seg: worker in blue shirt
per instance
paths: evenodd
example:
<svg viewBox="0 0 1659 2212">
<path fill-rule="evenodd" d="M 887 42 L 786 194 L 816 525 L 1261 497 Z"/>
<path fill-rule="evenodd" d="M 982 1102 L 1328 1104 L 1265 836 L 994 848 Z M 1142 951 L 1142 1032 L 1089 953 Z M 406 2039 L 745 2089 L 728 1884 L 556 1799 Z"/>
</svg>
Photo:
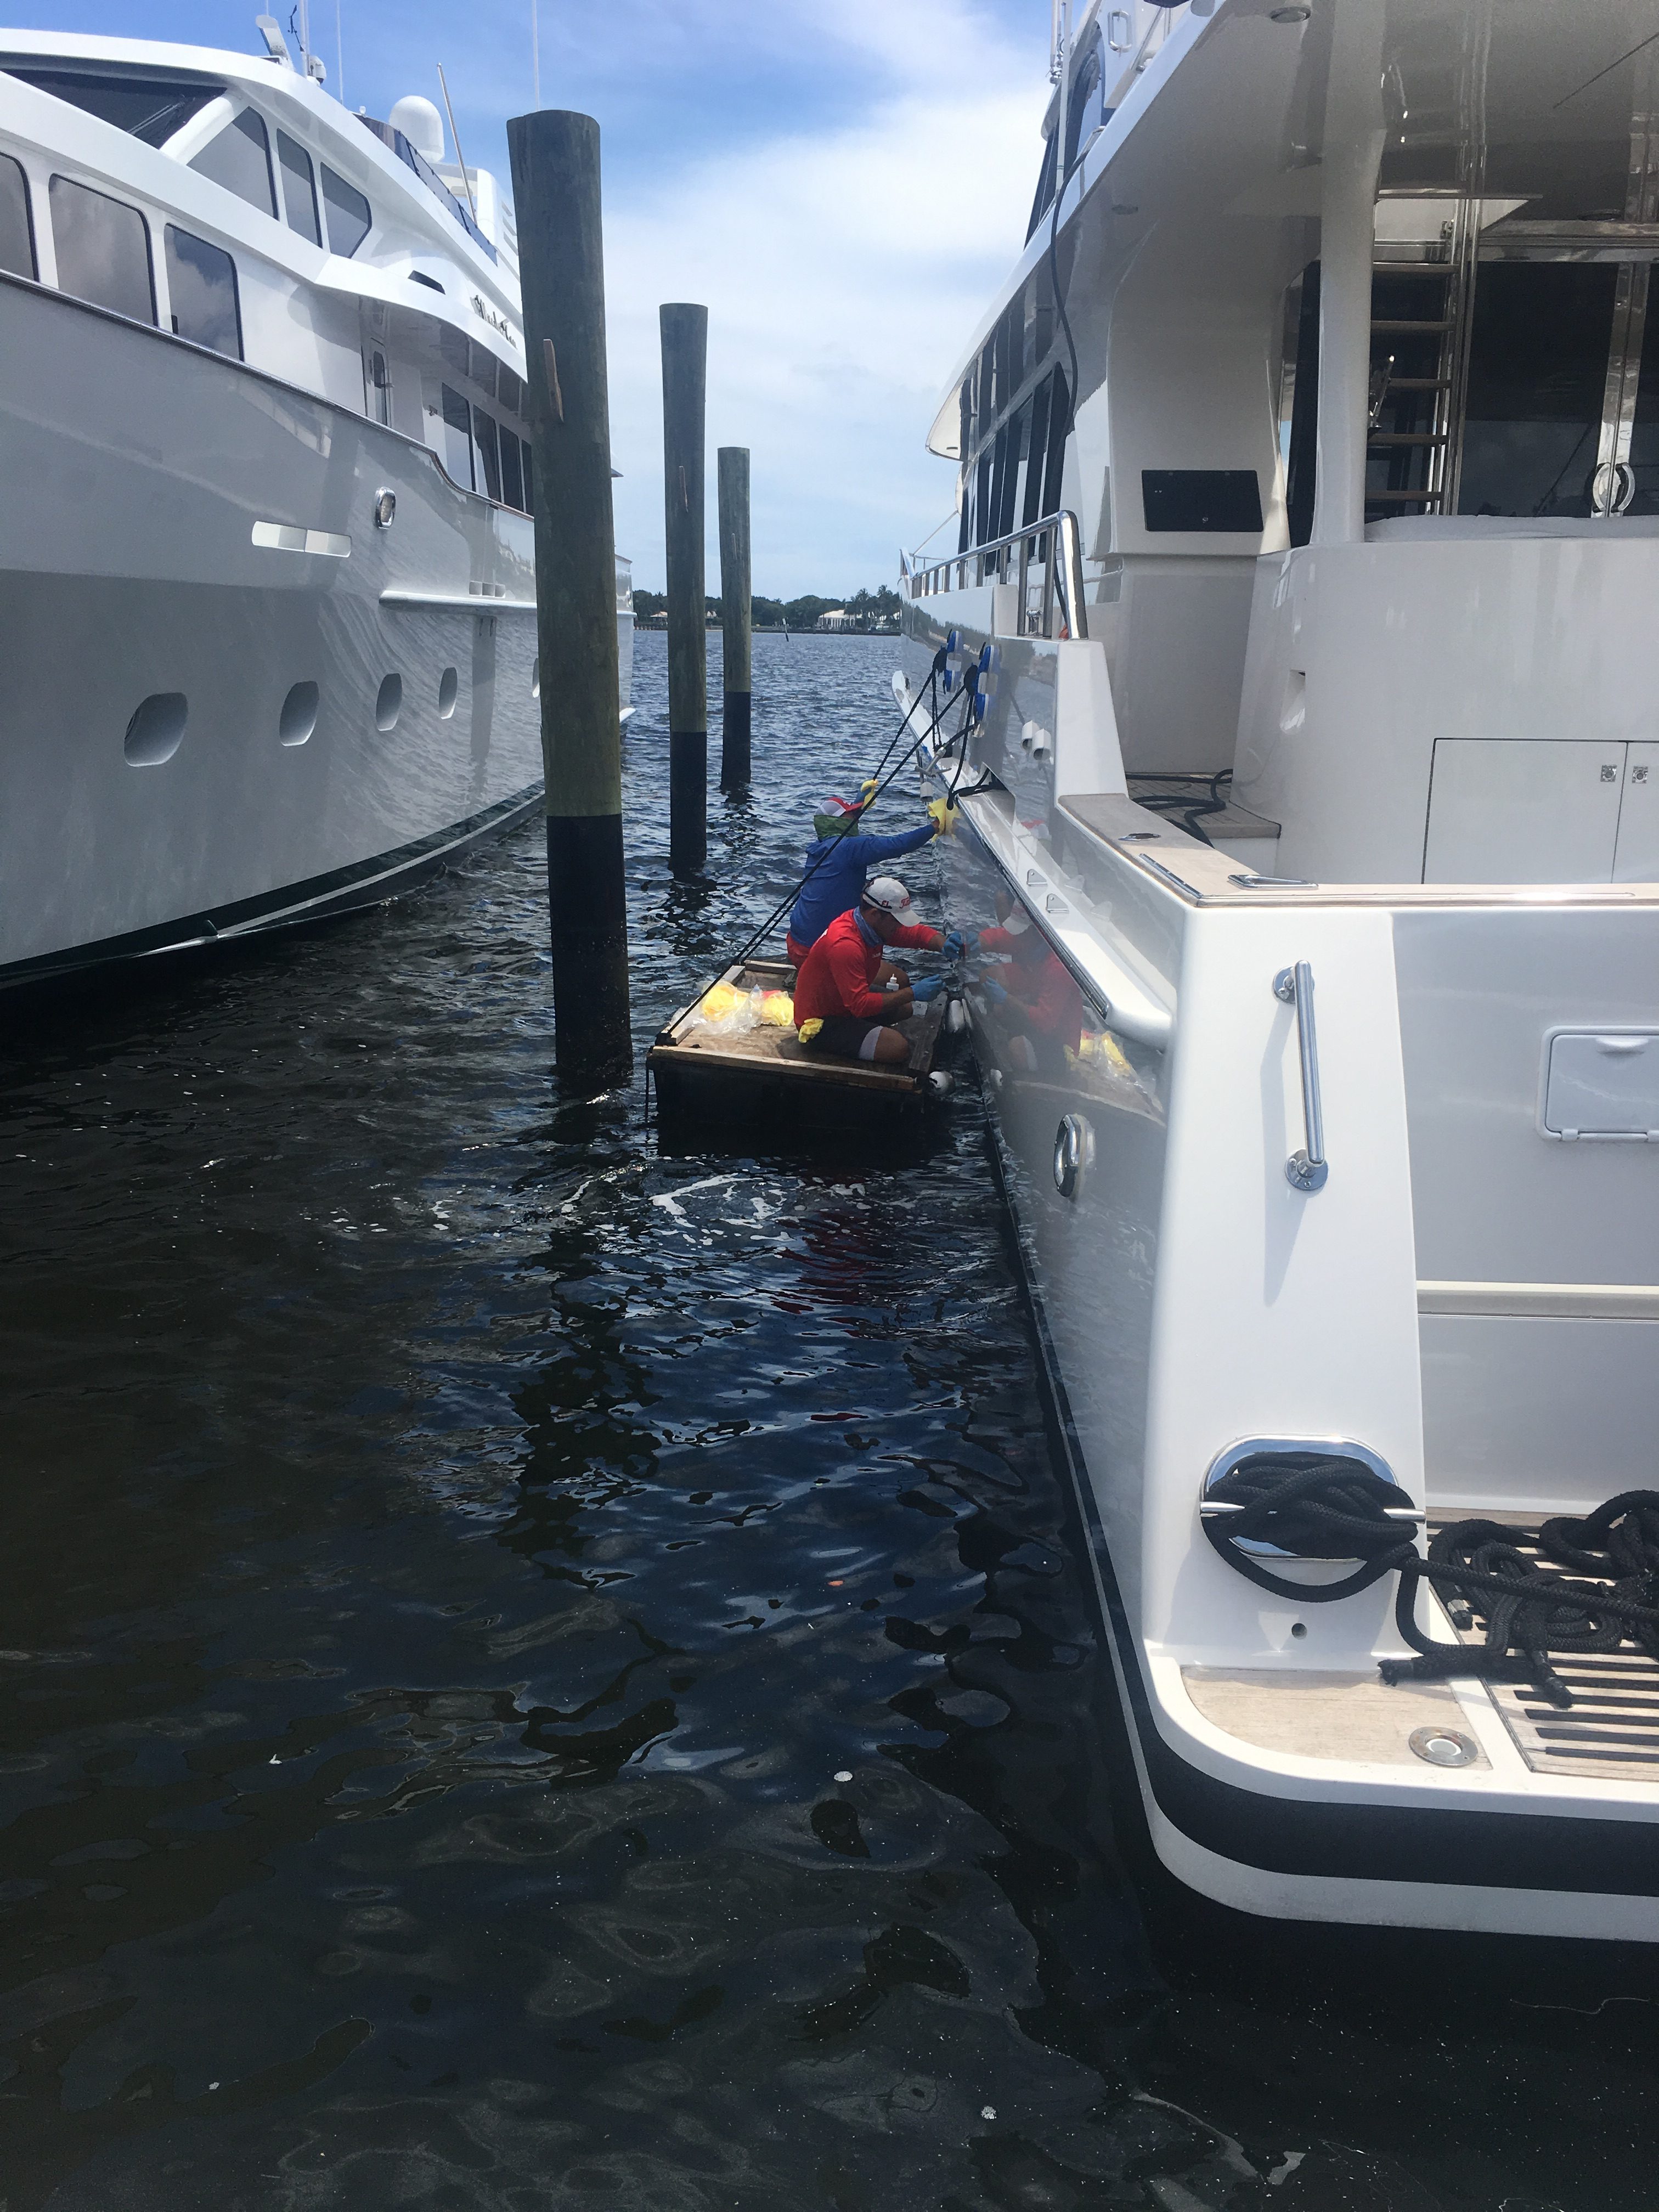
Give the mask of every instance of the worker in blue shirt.
<svg viewBox="0 0 1659 2212">
<path fill-rule="evenodd" d="M 939 801 L 934 803 L 933 817 L 915 829 L 890 836 L 864 835 L 859 825 L 871 788 L 867 786 L 858 801 L 851 803 L 833 796 L 813 818 L 815 842 L 807 848 L 807 875 L 790 918 L 786 944 L 788 959 L 799 969 L 809 951 L 833 920 L 860 905 L 869 869 L 916 850 L 949 825 Z"/>
</svg>

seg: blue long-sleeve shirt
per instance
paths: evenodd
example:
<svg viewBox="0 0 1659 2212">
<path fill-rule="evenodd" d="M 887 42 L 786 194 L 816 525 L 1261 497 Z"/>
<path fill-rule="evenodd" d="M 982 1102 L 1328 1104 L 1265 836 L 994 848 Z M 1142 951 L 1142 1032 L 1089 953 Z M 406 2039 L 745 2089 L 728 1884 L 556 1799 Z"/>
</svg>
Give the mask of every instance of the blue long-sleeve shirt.
<svg viewBox="0 0 1659 2212">
<path fill-rule="evenodd" d="M 894 860 L 919 848 L 935 835 L 935 825 L 930 821 L 915 830 L 890 836 L 874 836 L 854 831 L 817 841 L 808 848 L 806 860 L 811 872 L 797 901 L 789 921 L 789 933 L 802 947 L 811 948 L 833 920 L 858 904 L 865 887 L 867 870 L 882 861 Z"/>
</svg>

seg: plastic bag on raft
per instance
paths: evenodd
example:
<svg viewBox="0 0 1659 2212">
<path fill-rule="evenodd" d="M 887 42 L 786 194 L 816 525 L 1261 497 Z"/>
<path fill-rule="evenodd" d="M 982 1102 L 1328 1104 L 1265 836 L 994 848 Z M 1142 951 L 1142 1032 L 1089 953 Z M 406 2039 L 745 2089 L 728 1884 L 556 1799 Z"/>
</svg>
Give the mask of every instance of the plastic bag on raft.
<svg viewBox="0 0 1659 2212">
<path fill-rule="evenodd" d="M 792 995 L 780 990 L 764 990 L 757 985 L 744 991 L 720 982 L 711 988 L 694 1011 L 693 1020 L 715 1036 L 737 1036 L 760 1027 L 793 1028 Z"/>
</svg>

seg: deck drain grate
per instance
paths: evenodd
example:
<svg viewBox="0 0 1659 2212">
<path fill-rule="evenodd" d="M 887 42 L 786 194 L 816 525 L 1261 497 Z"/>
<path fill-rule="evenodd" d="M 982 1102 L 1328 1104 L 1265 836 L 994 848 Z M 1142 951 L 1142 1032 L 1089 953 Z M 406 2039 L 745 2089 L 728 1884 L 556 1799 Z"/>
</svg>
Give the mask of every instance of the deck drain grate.
<svg viewBox="0 0 1659 2212">
<path fill-rule="evenodd" d="M 1612 1652 L 1590 1654 L 1553 1653 L 1551 1664 L 1571 1693 L 1573 1704 L 1565 1710 L 1547 1703 L 1527 1684 L 1488 1682 L 1488 1693 L 1531 1770 L 1624 1781 L 1659 1781 L 1659 1662 L 1634 1646 Z M 1528 1558 L 1553 1572 L 1561 1569 L 1539 1552 L 1536 1527 L 1516 1522 L 1505 1525 L 1509 1539 Z M 1462 1642 L 1478 1645 L 1485 1643 L 1486 1618 L 1471 1601 L 1474 1626 L 1455 1632 Z M 1430 1536 L 1453 1522 L 1449 1518 L 1430 1521 Z M 1575 1570 L 1574 1580 L 1594 1580 Z"/>
</svg>

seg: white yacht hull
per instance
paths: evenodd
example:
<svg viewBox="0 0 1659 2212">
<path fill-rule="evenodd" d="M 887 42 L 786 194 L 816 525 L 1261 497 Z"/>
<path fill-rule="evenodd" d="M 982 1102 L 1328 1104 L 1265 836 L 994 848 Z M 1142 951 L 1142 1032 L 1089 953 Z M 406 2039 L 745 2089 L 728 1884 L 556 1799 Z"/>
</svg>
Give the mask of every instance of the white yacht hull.
<svg viewBox="0 0 1659 2212">
<path fill-rule="evenodd" d="M 374 901 L 534 807 L 541 787 L 532 520 L 455 487 L 424 446 L 238 363 L 30 283 L 0 277 L 0 475 L 8 522 L 0 568 L 0 754 L 8 801 L 0 819 L 0 980 L 12 981 Z M 374 520 L 383 493 L 396 502 L 389 527 Z"/>
<path fill-rule="evenodd" d="M 971 979 L 973 1038 L 1093 1566 L 1148 1839 L 1166 1871 L 1205 1898 L 1261 1917 L 1608 1940 L 1659 1941 L 1659 1828 L 1647 1753 L 1590 1707 L 1544 1718 L 1580 1741 L 1555 1762 L 1524 1757 L 1509 1711 L 1480 1680 L 1385 1686 L 1376 1662 L 1404 1651 L 1391 1620 L 1392 1581 L 1337 1605 L 1299 1607 L 1262 1595 L 1219 1560 L 1199 1534 L 1199 1486 L 1213 1455 L 1241 1437 L 1356 1437 L 1377 1449 L 1412 1498 L 1444 1518 L 1508 1503 L 1532 1514 L 1577 1510 L 1647 1482 L 1659 1378 L 1644 1352 L 1651 1322 L 1575 1301 L 1574 1278 L 1626 1275 L 1650 1224 L 1648 1146 L 1552 1147 L 1533 1128 L 1537 1037 L 1564 1020 L 1620 1025 L 1650 1020 L 1652 893 L 1614 885 L 1524 902 L 1502 892 L 1237 890 L 1237 861 L 1195 848 L 1121 796 L 1121 825 L 1079 872 L 1074 812 L 1035 791 L 969 799 L 943 854 L 948 920 L 972 937 L 1012 899 L 1065 958 L 1079 988 L 1085 1053 L 1069 1054 Z M 1294 1022 L 1273 995 L 1274 974 L 1301 957 L 1318 971 L 1330 1183 L 1313 1198 L 1290 1188 L 1282 1165 L 1300 1137 Z M 1021 721 L 1066 725 L 1049 645 L 1010 645 L 974 755 L 1014 780 Z M 1439 1771 L 1408 1747 L 1423 1728 L 1454 1729 L 1477 1747 L 1474 1765 Z M 1068 1115 L 1087 1129 L 1088 1172 L 1069 1194 L 1056 1187 L 1055 1141 Z M 940 632 L 914 616 L 904 667 L 915 698 Z M 1090 1040 L 1109 1032 L 1127 1060 L 1087 1057 Z M 1625 1223 L 1629 1252 L 1606 1249 L 1608 1216 Z M 928 788 L 957 770 L 929 761 Z"/>
</svg>

